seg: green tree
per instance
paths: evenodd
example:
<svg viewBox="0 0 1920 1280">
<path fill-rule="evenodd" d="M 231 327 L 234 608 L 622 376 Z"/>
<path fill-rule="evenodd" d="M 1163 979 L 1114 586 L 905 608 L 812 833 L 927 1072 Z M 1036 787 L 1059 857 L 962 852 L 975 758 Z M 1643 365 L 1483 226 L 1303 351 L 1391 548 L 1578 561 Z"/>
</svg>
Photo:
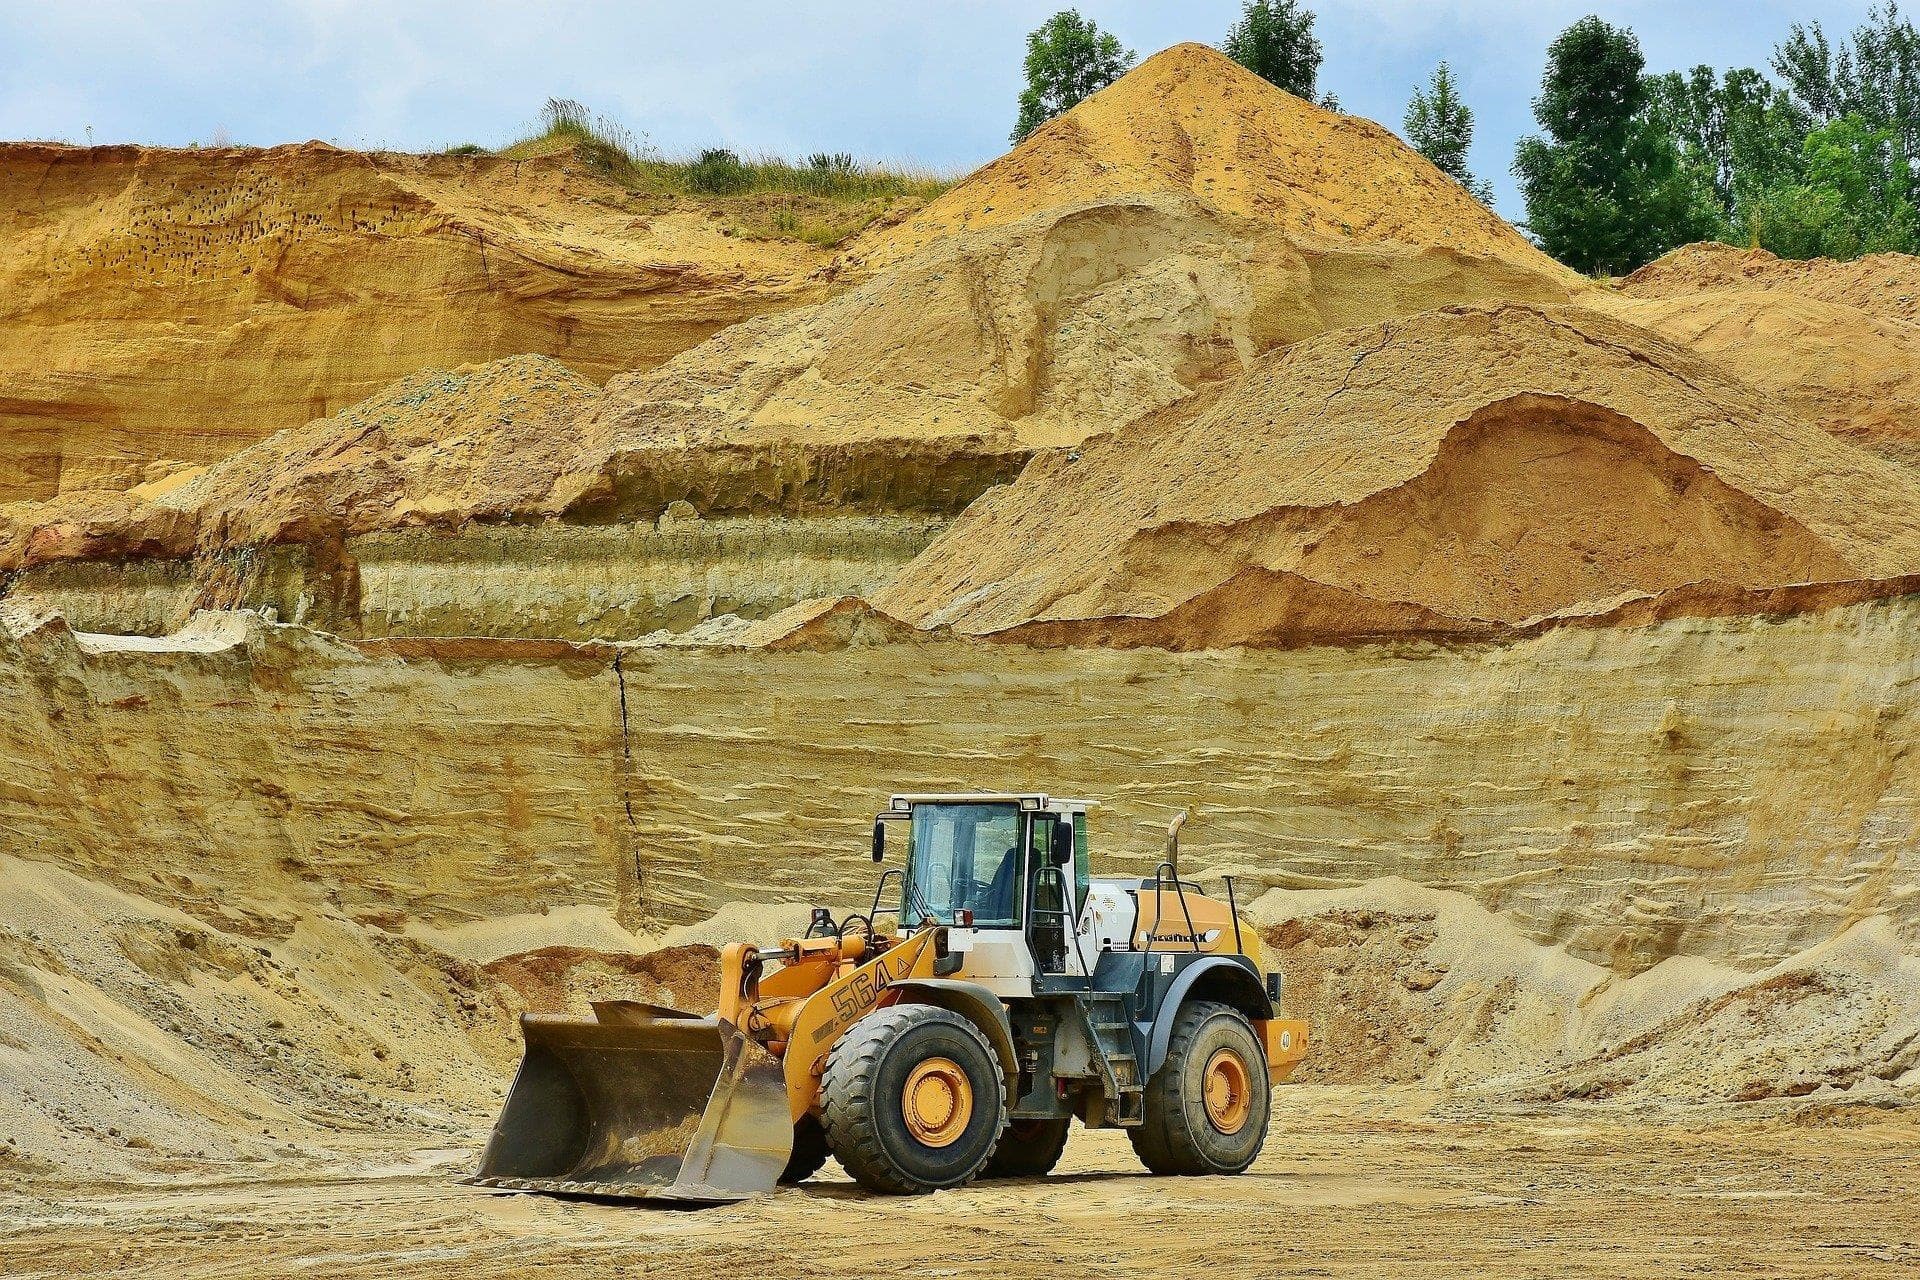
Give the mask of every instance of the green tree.
<svg viewBox="0 0 1920 1280">
<path fill-rule="evenodd" d="M 1096 24 L 1071 9 L 1060 11 L 1028 35 L 1024 69 L 1026 87 L 1019 96 L 1019 116 L 1010 140 L 1017 143 L 1041 124 L 1069 110 L 1080 101 L 1114 81 L 1132 65 L 1135 55 L 1122 47 L 1113 35 L 1101 31 Z"/>
<path fill-rule="evenodd" d="M 1891 128 L 1876 128 L 1859 114 L 1847 114 L 1807 134 L 1801 153 L 1802 180 L 1760 191 L 1745 214 L 1752 239 L 1762 247 L 1786 258 L 1834 257 L 1844 259 L 1881 251 L 1913 252 L 1920 240 L 1920 222 L 1908 193 L 1914 180 L 1897 134 Z"/>
<path fill-rule="evenodd" d="M 1483 203 L 1491 203 L 1491 185 L 1476 177 L 1467 166 L 1467 154 L 1474 132 L 1474 114 L 1459 98 L 1452 72 L 1447 62 L 1441 61 L 1435 70 L 1426 88 L 1414 90 L 1403 120 L 1406 138 L 1414 148 Z"/>
<path fill-rule="evenodd" d="M 1836 48 L 1816 21 L 1809 26 L 1793 25 L 1788 39 L 1777 47 L 1770 65 L 1785 83 L 1792 100 L 1813 125 L 1824 125 L 1850 115 L 1858 117 L 1870 130 L 1891 132 L 1906 157 L 1920 155 L 1920 32 L 1902 16 L 1894 0 L 1871 8 L 1867 20 Z M 1909 200 L 1920 193 L 1907 189 Z"/>
<path fill-rule="evenodd" d="M 1228 32 L 1221 51 L 1242 66 L 1297 97 L 1310 101 L 1315 100 L 1317 78 L 1323 55 L 1322 45 L 1313 32 L 1315 15 L 1298 4 L 1297 0 L 1245 0 L 1241 17 Z M 1330 97 L 1321 104 L 1337 109 L 1337 104 Z"/>
<path fill-rule="evenodd" d="M 1888 0 L 1870 9 L 1867 20 L 1836 48 L 1829 40 L 1819 22 L 1791 27 L 1789 38 L 1776 48 L 1771 65 L 1798 103 L 1818 124 L 1856 113 L 1876 128 L 1920 118 L 1920 34 L 1900 13 L 1897 2 Z"/>
<path fill-rule="evenodd" d="M 1736 68 L 1719 75 L 1704 64 L 1685 72 L 1670 72 L 1650 78 L 1647 83 L 1652 118 L 1677 142 L 1683 163 L 1709 185 L 1729 227 L 1741 220 L 1741 207 L 1760 192 L 1798 181 L 1801 173 L 1801 143 L 1811 125 L 1807 113 L 1787 92 L 1753 68 Z"/>
<path fill-rule="evenodd" d="M 1548 252 L 1581 271 L 1610 273 L 1633 269 L 1674 246 L 1715 234 L 1722 222 L 1710 188 L 1681 159 L 1676 141 L 1651 116 L 1642 52 L 1635 35 L 1590 16 L 1571 25 L 1552 43 L 1534 113 L 1546 137 L 1527 137 L 1519 144 L 1513 169 L 1526 202 L 1526 228 Z"/>
<path fill-rule="evenodd" d="M 1841 67 L 1837 66 L 1834 51 L 1819 22 L 1815 21 L 1809 28 L 1797 23 L 1791 27 L 1788 40 L 1777 46 L 1770 62 L 1772 69 L 1786 84 L 1796 104 L 1814 120 L 1824 122 L 1838 117 L 1845 109 L 1840 85 Z M 1852 79 L 1851 52 L 1843 49 L 1838 60 L 1845 65 L 1845 78 Z"/>
</svg>

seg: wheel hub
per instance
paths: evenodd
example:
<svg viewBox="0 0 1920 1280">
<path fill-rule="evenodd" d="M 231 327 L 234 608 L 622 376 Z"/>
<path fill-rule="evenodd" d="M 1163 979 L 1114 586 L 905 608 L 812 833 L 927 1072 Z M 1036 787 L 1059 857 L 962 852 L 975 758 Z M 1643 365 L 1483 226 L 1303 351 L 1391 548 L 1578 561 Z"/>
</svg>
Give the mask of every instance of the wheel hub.
<svg viewBox="0 0 1920 1280">
<path fill-rule="evenodd" d="M 1214 1053 L 1207 1063 L 1203 1077 L 1203 1099 L 1209 1123 L 1219 1132 L 1227 1135 L 1236 1134 L 1246 1125 L 1252 1109 L 1251 1073 L 1244 1059 L 1232 1049 L 1222 1048 Z"/>
<path fill-rule="evenodd" d="M 973 1094 L 970 1080 L 958 1063 L 947 1057 L 930 1057 L 913 1067 L 904 1086 L 901 1103 L 903 1118 L 910 1132 L 923 1145 L 938 1148 L 950 1145 L 965 1132 L 973 1112 Z"/>
</svg>

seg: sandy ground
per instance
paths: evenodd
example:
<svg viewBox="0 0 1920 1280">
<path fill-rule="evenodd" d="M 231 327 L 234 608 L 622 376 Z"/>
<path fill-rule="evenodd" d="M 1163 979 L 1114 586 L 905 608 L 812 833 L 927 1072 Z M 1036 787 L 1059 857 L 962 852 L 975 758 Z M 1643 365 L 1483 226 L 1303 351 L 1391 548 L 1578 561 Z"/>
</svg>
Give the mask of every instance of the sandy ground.
<svg viewBox="0 0 1920 1280">
<path fill-rule="evenodd" d="M 1238 1179 L 1155 1180 L 1142 1174 L 1122 1134 L 1076 1132 L 1060 1172 L 1046 1180 L 988 1184 L 917 1199 L 865 1198 L 831 1167 L 810 1185 L 744 1204 L 692 1212 L 484 1193 L 455 1183 L 464 1153 L 418 1150 L 364 1177 L 153 1189 L 92 1187 L 0 1195 L 0 1275 L 226 1277 L 236 1276 L 819 1275 L 855 1269 L 938 1276 L 1123 1274 L 1314 1275 L 1682 1276 L 1686 1275 L 1851 1276 L 1920 1275 L 1920 1214 L 1913 1169 L 1920 1124 L 1903 1112 L 1752 1110 L 1644 1115 L 1580 1108 L 1528 1114 L 1462 1109 L 1423 1093 L 1296 1085 L 1280 1091 L 1273 1140 L 1253 1171 Z"/>
</svg>

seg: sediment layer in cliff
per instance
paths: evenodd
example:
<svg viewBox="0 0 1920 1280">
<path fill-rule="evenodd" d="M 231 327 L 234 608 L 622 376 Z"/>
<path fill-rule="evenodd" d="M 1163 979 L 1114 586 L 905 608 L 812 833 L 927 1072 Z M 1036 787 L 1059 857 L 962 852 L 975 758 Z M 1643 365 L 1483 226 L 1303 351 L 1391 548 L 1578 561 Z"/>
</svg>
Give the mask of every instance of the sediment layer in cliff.
<svg viewBox="0 0 1920 1280">
<path fill-rule="evenodd" d="M 1558 614 L 1605 614 L 1626 599 L 1708 586 L 1750 589 L 1799 583 L 1895 578 L 1920 570 L 1920 482 L 1906 469 L 1770 410 L 1743 384 L 1646 332 L 1578 308 L 1507 306 L 1449 309 L 1311 340 L 1265 359 L 1206 412 L 1187 421 L 1115 432 L 1072 454 L 1037 460 L 1015 485 L 987 496 L 874 599 L 877 607 L 917 623 L 1040 643 L 1145 643 L 1183 649 L 1367 634 L 1464 634 Z"/>
<path fill-rule="evenodd" d="M 1102 798 L 1101 857 L 1118 872 L 1151 873 L 1169 813 L 1195 807 L 1194 871 L 1242 875 L 1242 890 L 1346 885 L 1386 875 L 1458 890 L 1507 915 L 1532 937 L 1626 970 L 1689 954 L 1762 967 L 1879 913 L 1915 938 L 1913 717 L 1916 599 L 1914 594 L 1769 618 L 1689 618 L 1475 644 L 1395 641 L 1270 651 L 1050 650 L 913 634 L 859 604 L 817 605 L 713 634 L 635 644 L 404 637 L 352 645 L 302 629 L 219 614 L 167 640 L 89 636 L 1 607 L 0 819 L 21 851 L 133 892 L 162 873 L 170 902 L 269 933 L 286 899 L 437 930 L 532 911 L 586 912 L 645 931 L 702 920 L 727 904 L 863 899 L 873 891 L 861 825 L 887 791 L 1043 788 Z"/>
<path fill-rule="evenodd" d="M 600 391 L 553 359 L 528 356 L 410 378 L 335 417 L 281 432 L 211 466 L 123 492 L 81 491 L 46 502 L 0 505 L 0 563 L 14 569 L 0 595 L 59 610 L 88 630 L 164 635 L 201 608 L 249 607 L 353 637 L 393 634 L 629 636 L 689 627 L 717 614 L 761 618 L 803 599 L 874 591 L 927 544 L 978 491 L 1012 477 L 1023 457 L 958 457 L 936 444 L 881 453 L 828 446 L 808 454 L 777 443 L 675 451 L 622 480 L 619 513 L 554 500 L 555 488 L 604 476 L 597 459 L 582 481 L 579 424 L 602 398 Z"/>
<path fill-rule="evenodd" d="M 84 148 L 0 143 L 0 447 L 0 500 L 141 483 L 182 464 L 206 463 L 281 428 L 325 417 L 414 372 L 522 353 L 550 354 L 590 381 L 653 365 L 746 317 L 822 296 L 828 253 L 811 245 L 731 237 L 705 209 L 635 196 L 559 155 L 538 160 L 354 153 L 318 143 L 257 149 Z"/>
</svg>

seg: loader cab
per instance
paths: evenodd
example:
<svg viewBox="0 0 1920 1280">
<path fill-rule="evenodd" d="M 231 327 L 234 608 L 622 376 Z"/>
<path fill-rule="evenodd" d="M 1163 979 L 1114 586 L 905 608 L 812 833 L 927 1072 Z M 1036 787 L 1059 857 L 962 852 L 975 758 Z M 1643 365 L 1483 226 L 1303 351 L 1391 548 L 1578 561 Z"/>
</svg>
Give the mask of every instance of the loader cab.
<svg viewBox="0 0 1920 1280">
<path fill-rule="evenodd" d="M 906 852 L 900 919 L 910 926 L 926 919 L 949 926 L 953 948 L 966 953 L 965 975 L 1005 997 L 1031 996 L 1035 974 L 1085 972 L 1073 932 L 1088 891 L 1087 814 L 1092 802 L 1060 799 L 1041 794 L 896 794 L 880 821 L 893 827 L 889 839 L 905 838 Z"/>
</svg>

